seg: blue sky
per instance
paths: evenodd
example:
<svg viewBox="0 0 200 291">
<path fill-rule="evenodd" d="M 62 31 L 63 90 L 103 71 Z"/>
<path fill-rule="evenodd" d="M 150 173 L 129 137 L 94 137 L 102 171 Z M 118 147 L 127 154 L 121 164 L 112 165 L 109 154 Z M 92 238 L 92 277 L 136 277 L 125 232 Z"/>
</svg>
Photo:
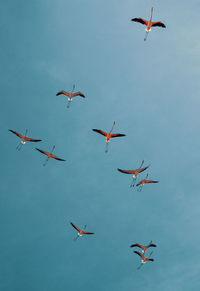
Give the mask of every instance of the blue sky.
<svg viewBox="0 0 200 291">
<path fill-rule="evenodd" d="M 200 201 L 198 183 L 200 167 L 199 137 L 200 75 L 198 15 L 200 1 L 109 1 L 75 0 L 71 1 L 57 0 L 7 1 L 1 4 L 1 49 L 0 81 L 1 85 L 1 121 L 0 126 L 2 138 L 1 147 L 1 239 L 0 243 L 1 265 L 0 290 L 49 290 L 88 290 L 113 290 L 196 291 L 200 289 L 199 276 L 199 205 Z M 117 168 L 129 169 L 137 168 L 143 159 L 150 165 L 149 177 L 161 181 L 155 185 L 146 185 L 141 193 L 130 188 L 131 177 L 118 172 Z M 147 264 L 138 272 L 139 259 L 128 246 L 135 242 L 146 244 L 151 240 L 158 245 L 153 254 L 155 262 Z M 149 18 L 151 6 L 155 8 L 153 20 L 161 20 L 167 25 L 167 29 L 153 28 L 146 43 L 143 40 L 145 32 L 143 25 L 129 21 L 135 17 Z M 105 154 L 105 139 L 92 131 L 92 127 L 110 131 L 114 119 L 116 123 L 115 131 L 125 133 L 126 137 L 111 140 L 109 152 Z M 19 141 L 8 129 L 24 132 L 29 128 L 29 136 L 43 140 L 37 144 L 26 144 L 19 153 L 15 148 Z M 60 89 L 70 90 L 73 84 L 86 95 L 86 99 L 74 99 L 69 110 L 65 98 L 56 94 Z M 48 151 L 55 144 L 55 153 L 67 162 L 51 161 L 43 168 L 44 156 L 35 150 L 35 146 Z M 86 224 L 89 231 L 95 232 L 94 236 L 84 237 L 74 243 L 76 232 L 70 225 L 70 221 L 82 227 Z"/>
</svg>

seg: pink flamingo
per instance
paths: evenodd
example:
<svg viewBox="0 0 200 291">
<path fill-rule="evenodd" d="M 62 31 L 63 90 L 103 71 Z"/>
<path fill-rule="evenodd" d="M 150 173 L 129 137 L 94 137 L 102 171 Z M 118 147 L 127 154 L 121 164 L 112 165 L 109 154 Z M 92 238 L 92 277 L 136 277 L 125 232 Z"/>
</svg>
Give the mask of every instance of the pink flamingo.
<svg viewBox="0 0 200 291">
<path fill-rule="evenodd" d="M 151 16 L 149 21 L 142 18 L 135 18 L 131 19 L 131 21 L 138 22 L 142 24 L 146 25 L 146 34 L 144 40 L 145 41 L 146 41 L 148 34 L 151 30 L 151 27 L 157 27 L 155 26 L 166 28 L 165 24 L 160 21 L 154 22 L 152 22 L 153 8 L 151 8 Z"/>
<path fill-rule="evenodd" d="M 97 129 L 93 129 L 93 131 L 105 136 L 106 138 L 106 147 L 105 151 L 107 154 L 108 150 L 108 144 L 110 140 L 110 138 L 120 137 L 125 136 L 125 134 L 117 133 L 112 134 L 112 132 L 114 128 L 115 124 L 115 120 L 113 124 L 113 125 L 110 131 L 111 132 L 104 132 L 103 130 Z"/>
</svg>

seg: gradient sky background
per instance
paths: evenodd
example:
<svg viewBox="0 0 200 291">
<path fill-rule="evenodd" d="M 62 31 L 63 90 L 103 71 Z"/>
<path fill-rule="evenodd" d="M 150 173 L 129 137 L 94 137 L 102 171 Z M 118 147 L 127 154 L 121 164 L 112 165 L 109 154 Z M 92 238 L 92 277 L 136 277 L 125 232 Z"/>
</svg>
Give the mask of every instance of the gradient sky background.
<svg viewBox="0 0 200 291">
<path fill-rule="evenodd" d="M 0 290 L 47 291 L 112 290 L 199 291 L 200 256 L 199 207 L 200 140 L 199 136 L 200 78 L 199 1 L 144 1 L 49 0 L 15 1 L 2 1 L 0 10 L 1 40 L 1 65 L 0 69 L 1 99 L 1 191 Z M 131 176 L 118 173 L 117 168 L 136 169 L 144 158 L 146 164 L 151 164 L 149 171 L 150 178 L 157 179 L 161 182 L 155 185 L 146 185 L 141 193 L 130 188 Z M 152 254 L 156 262 L 146 264 L 141 270 L 137 270 L 140 260 L 129 246 L 136 242 L 146 244 L 151 240 L 158 245 Z M 168 28 L 154 28 L 144 43 L 145 26 L 129 21 L 135 17 L 149 18 L 151 6 L 155 8 L 153 20 L 162 20 Z M 115 131 L 127 134 L 124 138 L 113 139 L 109 146 L 109 153 L 105 154 L 105 138 L 91 131 L 92 127 L 110 131 L 114 119 L 116 123 Z M 24 133 L 28 127 L 30 137 L 43 139 L 41 143 L 25 145 L 19 153 L 15 148 L 20 140 L 7 130 L 11 129 Z M 60 89 L 71 90 L 73 84 L 86 95 L 86 99 L 77 98 L 73 100 L 70 109 L 66 109 L 66 98 L 55 95 Z M 35 150 L 35 146 L 48 151 L 56 144 L 55 153 L 67 162 L 50 160 L 46 167 L 42 166 L 45 157 Z M 95 232 L 94 236 L 84 237 L 74 243 L 76 232 L 70 225 L 70 221 L 82 227 L 87 224 L 87 230 Z"/>
</svg>

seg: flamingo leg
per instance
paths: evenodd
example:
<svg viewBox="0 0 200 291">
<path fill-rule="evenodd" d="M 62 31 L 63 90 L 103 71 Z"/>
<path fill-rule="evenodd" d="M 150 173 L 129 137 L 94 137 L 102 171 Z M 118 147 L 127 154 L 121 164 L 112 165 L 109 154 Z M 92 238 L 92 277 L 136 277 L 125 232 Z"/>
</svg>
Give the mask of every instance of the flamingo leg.
<svg viewBox="0 0 200 291">
<path fill-rule="evenodd" d="M 148 36 L 149 31 L 146 31 L 144 39 L 144 41 L 146 41 Z"/>
<path fill-rule="evenodd" d="M 142 262 L 137 269 L 139 270 L 143 265 Z"/>
<path fill-rule="evenodd" d="M 43 165 L 44 166 L 46 166 L 47 162 L 48 162 L 49 158 L 47 157 Z"/>
<path fill-rule="evenodd" d="M 74 241 L 77 241 L 78 237 L 79 238 L 78 234 L 74 239 Z"/>
<path fill-rule="evenodd" d="M 108 151 L 108 144 L 109 146 L 108 142 L 106 142 L 105 153 L 109 152 Z"/>
<path fill-rule="evenodd" d="M 17 145 L 16 150 L 20 151 L 22 147 L 22 143 L 21 142 Z"/>
<path fill-rule="evenodd" d="M 143 185 L 140 185 L 137 191 L 139 192 L 143 191 L 142 190 Z"/>
<path fill-rule="evenodd" d="M 130 187 L 134 187 L 135 186 L 136 178 L 134 178 L 133 177 L 132 182 L 130 186 Z"/>
<path fill-rule="evenodd" d="M 71 107 L 70 106 L 71 101 L 69 100 L 68 99 L 67 108 Z"/>
</svg>

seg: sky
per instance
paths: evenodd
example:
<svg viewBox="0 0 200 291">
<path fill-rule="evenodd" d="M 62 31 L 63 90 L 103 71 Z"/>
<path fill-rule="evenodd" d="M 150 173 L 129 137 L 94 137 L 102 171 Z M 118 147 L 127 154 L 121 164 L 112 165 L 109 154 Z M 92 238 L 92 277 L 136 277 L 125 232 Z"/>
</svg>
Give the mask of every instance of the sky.
<svg viewBox="0 0 200 291">
<path fill-rule="evenodd" d="M 1 61 L 0 72 L 1 98 L 0 117 L 1 140 L 0 227 L 1 234 L 0 247 L 0 289 L 4 291 L 17 290 L 44 291 L 85 290 L 108 291 L 113 290 L 196 291 L 200 290 L 199 275 L 200 263 L 199 204 L 200 140 L 199 136 L 200 78 L 199 1 L 113 0 L 108 1 L 80 0 L 18 0 L 8 0 L 1 3 L 0 16 L 0 30 L 1 38 L 0 55 Z M 158 180 L 159 184 L 145 185 L 141 193 L 130 187 L 132 176 L 120 174 L 116 169 L 134 169 L 140 166 L 142 160 L 151 165 L 148 171 L 150 179 Z M 148 244 L 150 240 L 158 245 L 153 251 L 154 262 L 148 262 L 139 270 L 140 259 L 129 246 L 134 243 Z M 167 29 L 153 28 L 144 43 L 145 26 L 129 21 L 135 17 L 150 18 L 150 7 L 154 7 L 153 20 L 162 20 Z M 127 135 L 110 141 L 108 154 L 105 154 L 105 138 L 92 131 L 94 127 L 108 132 L 115 120 L 116 124 L 114 131 Z M 86 95 L 85 100 L 76 96 L 68 110 L 66 97 L 55 95 L 62 89 L 70 91 L 74 85 Z M 26 143 L 19 152 L 16 147 L 20 140 L 7 129 L 15 130 L 23 134 L 27 128 L 30 137 L 43 140 L 39 143 Z M 55 154 L 67 161 L 61 162 L 52 159 L 43 168 L 44 157 L 34 147 L 49 151 L 55 144 Z M 93 236 L 83 237 L 75 242 L 76 231 L 71 227 L 70 221 L 82 228 L 87 224 L 87 230 L 94 232 Z M 145 178 L 145 171 L 139 178 Z"/>
</svg>

